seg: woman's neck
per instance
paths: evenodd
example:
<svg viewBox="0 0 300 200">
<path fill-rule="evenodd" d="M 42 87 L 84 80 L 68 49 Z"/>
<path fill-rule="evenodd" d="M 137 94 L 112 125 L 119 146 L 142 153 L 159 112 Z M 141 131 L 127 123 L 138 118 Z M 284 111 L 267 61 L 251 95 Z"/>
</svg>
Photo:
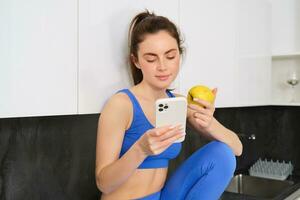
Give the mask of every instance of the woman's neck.
<svg viewBox="0 0 300 200">
<path fill-rule="evenodd" d="M 134 89 L 138 94 L 139 95 L 151 101 L 154 101 L 161 98 L 166 98 L 167 96 L 166 89 L 168 88 L 160 89 L 154 88 L 149 85 L 144 83 L 145 82 L 142 82 L 137 85 L 133 87 Z"/>
</svg>

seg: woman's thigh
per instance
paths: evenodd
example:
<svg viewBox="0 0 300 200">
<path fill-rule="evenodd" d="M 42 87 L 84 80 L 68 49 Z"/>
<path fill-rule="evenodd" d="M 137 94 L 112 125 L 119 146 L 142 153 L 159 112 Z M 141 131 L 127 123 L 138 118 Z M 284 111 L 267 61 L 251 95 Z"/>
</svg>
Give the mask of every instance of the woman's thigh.
<svg viewBox="0 0 300 200">
<path fill-rule="evenodd" d="M 213 141 L 199 149 L 190 156 L 187 160 L 183 162 L 167 181 L 161 193 L 161 200 L 170 199 L 217 199 L 223 192 L 228 184 L 230 180 L 233 175 L 236 165 L 235 157 L 232 151 L 229 146 L 221 142 L 217 141 Z"/>
<path fill-rule="evenodd" d="M 160 200 L 161 191 L 154 193 L 138 199 L 136 200 Z"/>
</svg>

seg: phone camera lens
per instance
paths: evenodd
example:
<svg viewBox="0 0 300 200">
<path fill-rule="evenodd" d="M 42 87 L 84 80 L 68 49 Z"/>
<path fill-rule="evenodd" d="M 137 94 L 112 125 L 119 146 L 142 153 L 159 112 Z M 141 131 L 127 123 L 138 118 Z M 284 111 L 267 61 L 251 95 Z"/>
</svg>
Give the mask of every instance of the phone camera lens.
<svg viewBox="0 0 300 200">
<path fill-rule="evenodd" d="M 163 111 L 163 108 L 161 108 L 157 109 L 161 112 Z"/>
<path fill-rule="evenodd" d="M 159 107 L 163 107 L 163 104 L 159 104 Z"/>
<path fill-rule="evenodd" d="M 165 107 L 164 105 L 164 109 L 168 109 L 168 108 L 167 104 Z"/>
</svg>

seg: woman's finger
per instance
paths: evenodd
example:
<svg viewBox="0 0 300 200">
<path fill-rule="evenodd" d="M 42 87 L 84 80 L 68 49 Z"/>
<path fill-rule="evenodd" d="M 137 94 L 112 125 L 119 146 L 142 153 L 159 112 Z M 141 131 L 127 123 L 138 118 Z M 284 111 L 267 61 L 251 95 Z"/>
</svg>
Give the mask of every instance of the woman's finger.
<svg viewBox="0 0 300 200">
<path fill-rule="evenodd" d="M 180 126 L 179 127 L 174 129 L 170 131 L 168 131 L 164 134 L 159 137 L 159 141 L 162 141 L 167 139 L 171 137 L 174 137 L 176 134 L 181 133 L 182 133 L 184 129 L 182 128 L 184 127 Z"/>
<path fill-rule="evenodd" d="M 215 99 L 217 94 L 218 89 L 219 88 L 214 88 L 212 91 L 213 95 L 214 93 Z"/>
<path fill-rule="evenodd" d="M 188 107 L 190 109 L 193 111 L 195 111 L 199 112 L 199 111 L 204 109 L 207 110 L 214 110 L 215 109 L 213 104 L 208 103 L 208 107 L 204 107 L 206 106 L 202 107 L 194 104 L 189 104 Z"/>
<path fill-rule="evenodd" d="M 204 119 L 197 118 L 196 120 L 197 124 L 201 126 L 202 127 L 206 127 L 207 125 L 207 121 L 203 120 Z"/>
<path fill-rule="evenodd" d="M 159 149 L 165 149 L 171 145 L 177 140 L 178 140 L 185 136 L 185 133 L 178 133 L 173 136 L 167 139 L 160 142 L 159 141 L 159 145 L 156 147 Z"/>
<path fill-rule="evenodd" d="M 165 126 L 161 126 L 163 127 L 156 128 L 150 131 L 150 135 L 153 136 L 159 137 L 161 135 L 167 132 L 168 131 L 172 130 L 176 128 L 177 128 L 177 126 L 167 125 Z"/>
<path fill-rule="evenodd" d="M 192 104 L 191 106 L 193 106 L 193 108 L 191 108 L 193 115 L 197 114 L 195 113 L 200 113 L 205 114 L 209 116 L 212 116 L 214 112 L 214 110 L 206 109 L 199 106 L 194 107 Z"/>
<path fill-rule="evenodd" d="M 188 107 L 190 109 L 197 112 L 198 111 L 201 109 L 205 109 L 197 105 L 193 104 L 189 104 Z"/>
<path fill-rule="evenodd" d="M 212 109 L 213 107 L 213 105 L 209 102 L 201 99 L 195 98 L 192 100 L 202 105 L 206 108 L 208 109 Z"/>
<path fill-rule="evenodd" d="M 151 152 L 156 155 L 157 154 L 158 154 L 167 148 L 167 146 L 169 146 L 177 140 L 183 137 L 186 134 L 181 131 L 177 131 L 174 133 L 169 137 L 164 140 L 160 140 L 159 137 L 151 137 L 148 142 L 150 146 L 149 145 L 150 152 Z M 165 134 L 161 136 L 168 135 L 166 134 Z M 154 142 L 149 142 L 152 141 Z M 173 130 L 172 132 L 174 132 Z"/>
<path fill-rule="evenodd" d="M 193 116 L 197 116 L 198 113 L 211 117 L 213 116 L 213 112 L 210 110 L 204 109 L 202 109 L 198 111 L 193 113 Z"/>
<path fill-rule="evenodd" d="M 195 113 L 194 116 L 196 119 L 200 119 L 204 121 L 209 121 L 211 117 L 210 117 L 205 114 L 199 113 Z"/>
</svg>

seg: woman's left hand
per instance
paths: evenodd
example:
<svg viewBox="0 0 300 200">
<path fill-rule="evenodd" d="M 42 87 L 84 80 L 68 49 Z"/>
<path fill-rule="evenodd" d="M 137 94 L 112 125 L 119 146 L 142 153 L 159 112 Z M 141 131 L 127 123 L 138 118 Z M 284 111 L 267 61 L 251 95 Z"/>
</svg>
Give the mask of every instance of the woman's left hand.
<svg viewBox="0 0 300 200">
<path fill-rule="evenodd" d="M 202 132 L 208 134 L 211 132 L 211 128 L 213 123 L 214 117 L 213 115 L 215 111 L 214 101 L 213 103 L 203 100 L 199 99 L 194 99 L 192 100 L 202 105 L 203 107 L 193 104 L 189 104 L 188 107 L 190 110 L 189 119 L 194 126 L 197 126 L 194 128 L 196 128 Z M 216 98 L 217 88 L 214 88 L 212 91 Z"/>
</svg>

